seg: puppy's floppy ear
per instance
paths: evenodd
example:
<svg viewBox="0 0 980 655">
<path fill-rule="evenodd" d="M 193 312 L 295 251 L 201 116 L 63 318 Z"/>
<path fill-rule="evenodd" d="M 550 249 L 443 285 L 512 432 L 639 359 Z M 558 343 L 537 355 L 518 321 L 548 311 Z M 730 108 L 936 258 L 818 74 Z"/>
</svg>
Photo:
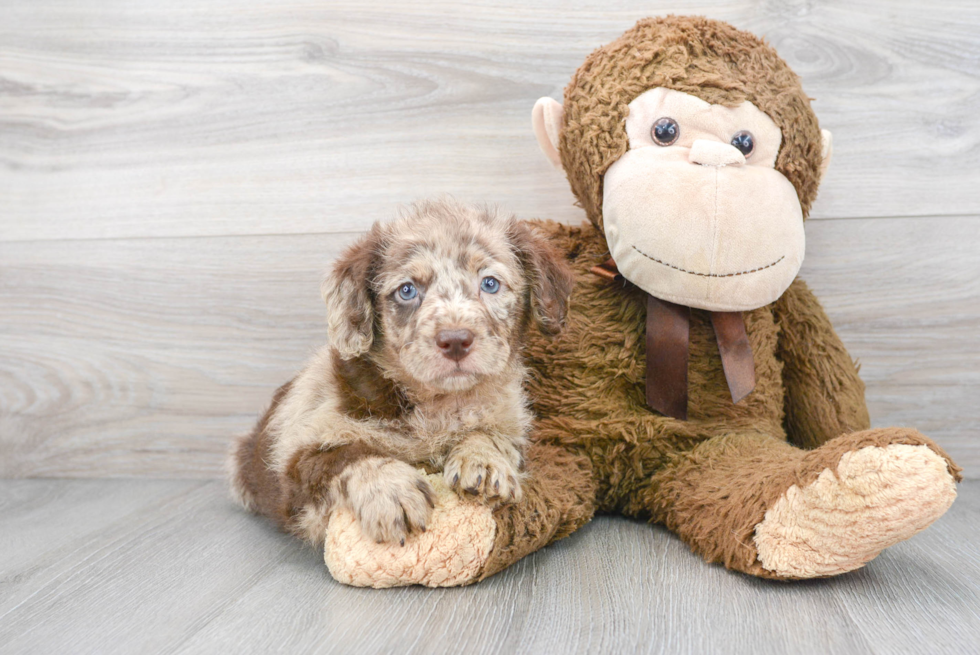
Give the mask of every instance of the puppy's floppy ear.
<svg viewBox="0 0 980 655">
<path fill-rule="evenodd" d="M 530 311 L 543 334 L 556 335 L 563 329 L 573 285 L 573 278 L 571 270 L 560 253 L 544 236 L 537 233 L 528 223 L 514 219 L 511 223 L 508 233 L 509 240 L 518 257 L 528 281 Z"/>
<path fill-rule="evenodd" d="M 367 352 L 374 341 L 374 316 L 373 293 L 370 285 L 380 259 L 381 236 L 377 227 L 373 229 L 347 249 L 335 263 L 321 287 L 321 292 L 327 307 L 327 324 L 330 343 L 339 353 L 343 359 L 351 359 Z"/>
</svg>

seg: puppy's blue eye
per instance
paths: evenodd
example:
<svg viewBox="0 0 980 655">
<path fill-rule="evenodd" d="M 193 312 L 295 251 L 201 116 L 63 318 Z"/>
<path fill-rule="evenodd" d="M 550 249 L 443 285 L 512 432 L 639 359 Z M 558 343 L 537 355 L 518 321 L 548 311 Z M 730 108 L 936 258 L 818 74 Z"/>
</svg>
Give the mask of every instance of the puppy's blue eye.
<svg viewBox="0 0 980 655">
<path fill-rule="evenodd" d="M 495 278 L 491 276 L 486 276 L 481 282 L 481 290 L 487 293 L 494 294 L 499 290 L 500 286 L 499 281 Z"/>
<path fill-rule="evenodd" d="M 418 292 L 413 283 L 404 283 L 398 290 L 397 294 L 400 299 L 404 301 L 410 301 L 416 297 Z"/>
</svg>

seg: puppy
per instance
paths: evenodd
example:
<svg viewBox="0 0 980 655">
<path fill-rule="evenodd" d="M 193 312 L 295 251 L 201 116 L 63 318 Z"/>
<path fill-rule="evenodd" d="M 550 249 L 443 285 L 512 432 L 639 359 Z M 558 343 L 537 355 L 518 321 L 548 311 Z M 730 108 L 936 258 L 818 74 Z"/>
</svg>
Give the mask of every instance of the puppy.
<svg viewBox="0 0 980 655">
<path fill-rule="evenodd" d="M 246 508 L 273 519 L 281 528 L 317 544 L 323 540 L 332 509 L 345 505 L 356 515 L 365 534 L 379 542 L 402 543 L 413 530 L 424 531 L 434 508 L 432 488 L 417 470 L 442 471 L 446 482 L 458 492 L 493 504 L 520 501 L 522 461 L 531 418 L 523 391 L 522 343 L 532 322 L 546 334 L 557 334 L 563 323 L 572 284 L 571 272 L 559 254 L 524 222 L 448 201 L 419 203 L 397 221 L 378 224 L 343 254 L 321 288 L 327 305 L 329 345 L 321 349 L 298 376 L 275 392 L 271 406 L 251 434 L 236 443 L 231 460 L 233 490 Z"/>
</svg>

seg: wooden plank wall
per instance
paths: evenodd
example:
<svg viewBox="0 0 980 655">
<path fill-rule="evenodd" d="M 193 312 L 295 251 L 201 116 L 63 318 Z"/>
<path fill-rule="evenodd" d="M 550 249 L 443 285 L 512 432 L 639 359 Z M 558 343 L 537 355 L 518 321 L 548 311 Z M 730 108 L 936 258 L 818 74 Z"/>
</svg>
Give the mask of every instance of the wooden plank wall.
<svg viewBox="0 0 980 655">
<path fill-rule="evenodd" d="M 447 192 L 465 200 L 493 202 L 521 216 L 582 221 L 565 181 L 541 157 L 529 128 L 529 110 L 538 96 L 559 95 L 582 58 L 647 14 L 704 13 L 765 36 L 801 76 L 823 125 L 835 135 L 835 157 L 807 229 L 809 244 L 803 275 L 816 289 L 853 354 L 861 360 L 875 424 L 915 425 L 938 440 L 977 478 L 980 461 L 980 8 L 974 0 L 939 2 L 872 0 L 732 2 L 630 1 L 617 3 L 484 1 L 392 2 L 124 1 L 0 0 L 0 476 L 218 476 L 229 436 L 248 429 L 271 394 L 325 337 L 318 284 L 326 265 L 366 226 L 415 198 Z"/>
</svg>

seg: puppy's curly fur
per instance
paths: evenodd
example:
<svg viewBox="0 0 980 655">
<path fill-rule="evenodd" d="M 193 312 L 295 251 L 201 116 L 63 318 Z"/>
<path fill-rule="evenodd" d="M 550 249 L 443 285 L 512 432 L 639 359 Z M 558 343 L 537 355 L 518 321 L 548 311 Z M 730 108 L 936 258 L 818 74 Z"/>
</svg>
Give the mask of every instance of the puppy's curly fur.
<svg viewBox="0 0 980 655">
<path fill-rule="evenodd" d="M 344 253 L 323 285 L 330 341 L 297 377 L 279 389 L 253 432 L 236 443 L 231 457 L 232 489 L 245 507 L 273 519 L 280 527 L 314 543 L 322 541 L 332 508 L 345 505 L 357 516 L 366 535 L 379 541 L 400 542 L 415 529 L 424 531 L 433 509 L 433 491 L 417 469 L 442 470 L 448 483 L 458 491 L 496 504 L 521 499 L 521 469 L 530 417 L 522 386 L 525 373 L 520 354 L 527 331 L 533 322 L 546 334 L 556 334 L 563 324 L 573 279 L 562 257 L 526 224 L 487 209 L 477 209 L 449 201 L 421 202 L 396 221 L 378 224 Z"/>
</svg>

